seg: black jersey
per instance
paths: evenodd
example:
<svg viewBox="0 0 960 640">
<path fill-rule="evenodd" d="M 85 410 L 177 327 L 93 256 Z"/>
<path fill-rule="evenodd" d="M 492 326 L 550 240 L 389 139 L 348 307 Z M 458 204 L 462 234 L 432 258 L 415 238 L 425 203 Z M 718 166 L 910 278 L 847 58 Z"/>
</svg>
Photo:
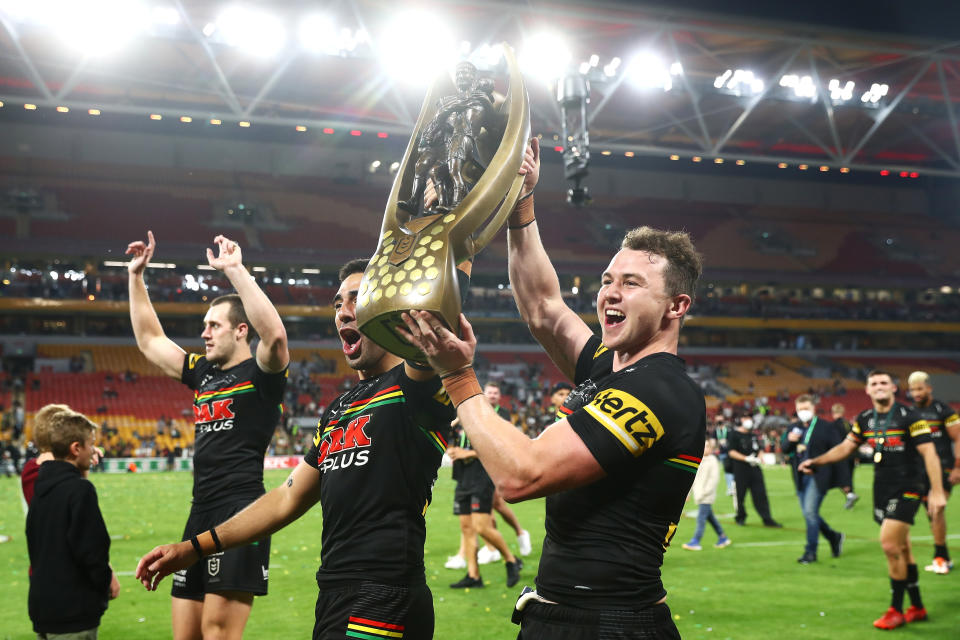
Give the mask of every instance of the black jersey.
<svg viewBox="0 0 960 640">
<path fill-rule="evenodd" d="M 581 438 L 608 476 L 594 483 L 546 497 L 546 534 L 536 585 L 541 596 L 567 605 L 590 609 L 638 609 L 656 602 L 666 595 L 660 577 L 663 554 L 673 536 L 704 450 L 706 419 L 704 397 L 699 387 L 687 376 L 682 359 L 667 353 L 655 353 L 617 372 L 612 372 L 613 356 L 595 335 L 589 339 L 578 359 L 575 380 L 578 385 L 565 402 L 563 412 L 575 433 Z"/>
<path fill-rule="evenodd" d="M 493 482 L 478 457 L 454 460 L 453 465 L 453 478 L 457 483 L 456 494 L 470 494 L 479 492 L 483 489 L 493 487 Z M 458 435 L 457 446 L 464 449 L 473 450 L 472 444 L 469 439 L 461 429 Z"/>
<path fill-rule="evenodd" d="M 952 450 L 952 442 L 949 436 L 948 430 L 955 425 L 960 424 L 960 417 L 954 409 L 944 402 L 934 399 L 925 407 L 914 406 L 914 409 L 930 428 L 930 436 L 935 446 L 943 471 L 949 471 L 954 466 L 954 454 Z M 959 450 L 956 455 L 960 455 Z"/>
<path fill-rule="evenodd" d="M 745 456 L 758 455 L 761 453 L 762 449 L 759 438 L 756 432 L 752 430 L 746 432 L 742 432 L 736 429 L 730 429 L 727 435 L 727 447 L 728 451 L 736 451 Z M 735 463 L 748 464 L 740 460 L 734 460 Z"/>
<path fill-rule="evenodd" d="M 321 472 L 321 502 L 323 519 L 321 565 L 317 575 L 318 582 L 373 579 L 389 583 L 423 582 L 424 578 L 423 551 L 425 540 L 425 512 L 432 499 L 432 488 L 449 436 L 449 426 L 456 414 L 438 376 L 422 382 L 407 378 L 402 364 L 379 376 L 361 381 L 355 387 L 332 402 L 320 419 L 312 447 L 303 460 Z"/>
<path fill-rule="evenodd" d="M 193 504 L 208 507 L 216 506 L 240 498 L 254 498 L 264 493 L 263 480 L 264 455 L 281 416 L 281 405 L 287 377 L 287 370 L 277 373 L 262 372 L 252 357 L 226 370 L 209 362 L 204 355 L 190 353 L 184 360 L 181 381 L 194 391 L 195 434 Z"/>
<path fill-rule="evenodd" d="M 847 437 L 858 445 L 866 443 L 874 450 L 875 471 L 874 485 L 886 485 L 904 488 L 915 488 L 920 486 L 925 473 L 923 462 L 916 450 L 917 445 L 931 442 L 930 428 L 917 412 L 895 401 L 887 413 L 880 413 L 873 409 L 866 410 L 857 415 Z"/>
</svg>

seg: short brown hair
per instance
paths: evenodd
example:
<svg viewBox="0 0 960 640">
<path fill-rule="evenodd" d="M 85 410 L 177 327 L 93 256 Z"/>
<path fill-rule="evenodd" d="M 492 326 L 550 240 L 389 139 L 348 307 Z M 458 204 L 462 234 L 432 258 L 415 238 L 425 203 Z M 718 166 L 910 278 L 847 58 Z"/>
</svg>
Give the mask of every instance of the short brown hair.
<svg viewBox="0 0 960 640">
<path fill-rule="evenodd" d="M 75 442 L 85 442 L 88 437 L 97 432 L 97 425 L 82 414 L 71 410 L 59 412 L 51 418 L 48 432 L 51 451 L 57 460 L 63 460 L 69 457 L 71 444 Z"/>
<path fill-rule="evenodd" d="M 33 431 L 33 439 L 40 453 L 49 452 L 51 448 L 50 443 L 49 431 L 52 419 L 61 412 L 70 412 L 72 411 L 68 405 L 64 404 L 47 404 L 34 414 Z"/>
<path fill-rule="evenodd" d="M 812 404 L 816 404 L 813 396 L 809 394 L 801 394 L 795 399 L 795 404 L 799 404 L 803 402 L 808 402 Z"/>
<path fill-rule="evenodd" d="M 251 325 L 246 315 L 241 298 L 238 294 L 229 294 L 220 296 L 211 301 L 210 308 L 220 304 L 229 304 L 228 319 L 231 324 L 231 327 L 235 328 L 242 324 L 246 324 L 248 329 L 246 337 L 247 344 L 251 342 L 256 332 Z"/>
<path fill-rule="evenodd" d="M 681 231 L 666 231 L 642 225 L 627 232 L 621 244 L 621 248 L 646 252 L 660 256 L 668 260 L 664 273 L 665 292 L 670 298 L 684 293 L 694 300 L 697 282 L 702 272 L 702 257 L 695 248 L 688 233 Z"/>
<path fill-rule="evenodd" d="M 489 380 L 484 383 L 484 388 L 489 387 L 497 388 L 498 390 L 501 389 L 500 384 L 498 381 L 493 380 Z"/>
<path fill-rule="evenodd" d="M 356 273 L 362 273 L 366 270 L 369 260 L 365 258 L 355 258 L 344 264 L 340 269 L 338 273 L 338 278 L 339 282 L 343 282 L 348 277 Z"/>
<path fill-rule="evenodd" d="M 866 377 L 866 381 L 868 381 L 873 377 L 881 375 L 885 375 L 890 378 L 891 382 L 895 382 L 893 375 L 887 371 L 879 369 L 873 369 L 867 373 Z"/>
</svg>

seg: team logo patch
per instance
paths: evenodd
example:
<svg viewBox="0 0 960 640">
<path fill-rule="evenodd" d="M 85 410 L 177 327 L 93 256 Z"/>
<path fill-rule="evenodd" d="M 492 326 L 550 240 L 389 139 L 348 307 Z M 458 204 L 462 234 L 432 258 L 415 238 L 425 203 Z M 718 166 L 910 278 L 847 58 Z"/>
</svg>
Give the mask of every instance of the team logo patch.
<svg viewBox="0 0 960 640">
<path fill-rule="evenodd" d="M 595 359 L 608 350 L 608 349 L 605 345 L 601 344 L 596 350 L 593 357 Z"/>
<path fill-rule="evenodd" d="M 188 356 L 188 369 L 194 369 L 201 356 L 195 353 L 190 353 Z"/>
<path fill-rule="evenodd" d="M 208 574 L 212 576 L 218 575 L 220 568 L 220 557 L 216 556 L 212 556 L 208 558 L 207 564 Z"/>
<path fill-rule="evenodd" d="M 616 389 L 605 389 L 596 395 L 592 402 L 585 407 L 586 411 L 616 437 L 632 455 L 636 457 L 642 454 L 664 435 L 663 428 L 659 420 L 650 408 L 634 396 L 624 391 Z"/>
<path fill-rule="evenodd" d="M 444 387 L 441 387 L 436 394 L 433 395 L 433 400 L 440 404 L 445 405 L 450 405 L 451 401 Z"/>
</svg>

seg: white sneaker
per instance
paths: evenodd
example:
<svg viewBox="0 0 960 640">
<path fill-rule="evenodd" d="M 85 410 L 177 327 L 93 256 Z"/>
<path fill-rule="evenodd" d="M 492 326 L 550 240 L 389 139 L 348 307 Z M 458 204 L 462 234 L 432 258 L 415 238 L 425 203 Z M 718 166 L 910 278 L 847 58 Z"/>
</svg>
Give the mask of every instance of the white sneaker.
<svg viewBox="0 0 960 640">
<path fill-rule="evenodd" d="M 953 566 L 953 563 L 948 561 L 945 558 L 937 557 L 933 559 L 931 564 L 925 567 L 925 570 L 938 574 L 945 575 L 949 573 Z"/>
<path fill-rule="evenodd" d="M 501 555 L 499 551 L 495 549 L 491 550 L 484 546 L 480 548 L 477 554 L 477 558 L 478 564 L 483 565 L 489 564 L 495 562 L 499 562 L 501 559 Z"/>
<path fill-rule="evenodd" d="M 467 565 L 465 559 L 459 555 L 449 556 L 444 566 L 448 569 L 465 569 Z"/>
<path fill-rule="evenodd" d="M 520 556 L 527 556 L 531 554 L 532 548 L 529 531 L 523 530 L 517 537 L 519 552 Z"/>
</svg>

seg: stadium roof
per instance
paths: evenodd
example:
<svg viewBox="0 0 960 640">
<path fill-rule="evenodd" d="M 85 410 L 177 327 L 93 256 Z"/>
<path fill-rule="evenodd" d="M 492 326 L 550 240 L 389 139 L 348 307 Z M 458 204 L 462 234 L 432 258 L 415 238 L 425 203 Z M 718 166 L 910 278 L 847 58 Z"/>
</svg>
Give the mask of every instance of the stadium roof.
<svg viewBox="0 0 960 640">
<path fill-rule="evenodd" d="M 410 134 L 433 62 L 455 61 L 459 52 L 490 53 L 481 46 L 511 41 L 529 65 L 525 76 L 534 109 L 533 130 L 550 138 L 561 130 L 553 76 L 569 52 L 569 68 L 583 71 L 591 80 L 589 122 L 592 150 L 621 154 L 739 159 L 749 163 L 799 163 L 960 177 L 960 131 L 957 124 L 960 95 L 960 42 L 943 38 L 944 29 L 911 29 L 909 33 L 877 33 L 778 19 L 777 15 L 806 18 L 803 14 L 766 11 L 759 16 L 727 15 L 628 3 L 537 2 L 521 4 L 464 0 L 432 3 L 429 14 L 409 14 L 400 3 L 366 0 L 334 3 L 322 19 L 297 4 L 262 3 L 235 10 L 219 2 L 100 0 L 80 3 L 61 0 L 0 0 L 0 123 L 14 112 L 23 120 L 25 103 L 50 111 L 63 106 L 64 118 L 87 117 L 87 111 L 147 117 L 151 114 L 184 119 L 184 125 L 207 126 L 215 119 L 227 129 L 245 121 L 255 126 L 360 128 L 402 137 Z"/>
</svg>

